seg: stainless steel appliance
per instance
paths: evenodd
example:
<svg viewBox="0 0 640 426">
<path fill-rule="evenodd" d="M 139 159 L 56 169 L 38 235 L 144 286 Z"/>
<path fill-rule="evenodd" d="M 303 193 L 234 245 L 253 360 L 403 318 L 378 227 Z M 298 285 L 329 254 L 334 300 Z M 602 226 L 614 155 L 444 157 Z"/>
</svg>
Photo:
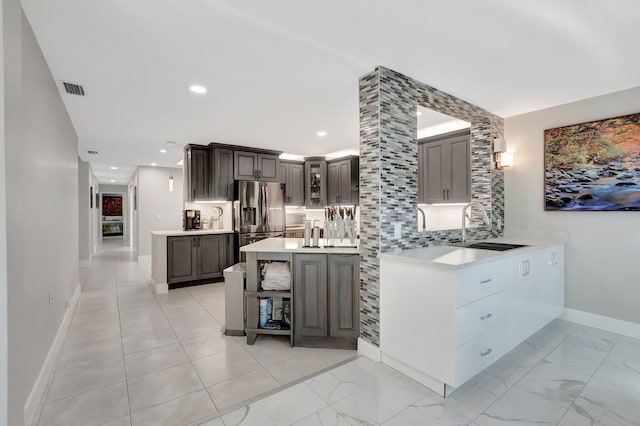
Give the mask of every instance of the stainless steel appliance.
<svg viewBox="0 0 640 426">
<path fill-rule="evenodd" d="M 234 229 L 238 234 L 237 254 L 236 258 L 243 262 L 245 257 L 240 255 L 239 248 L 245 245 L 270 237 L 283 237 L 285 228 L 284 186 L 280 183 L 274 182 L 242 181 L 236 181 L 236 201 L 234 201 Z"/>
<path fill-rule="evenodd" d="M 183 219 L 183 228 L 185 231 L 190 230 L 196 230 L 201 229 L 201 217 L 200 210 L 184 210 Z"/>
</svg>

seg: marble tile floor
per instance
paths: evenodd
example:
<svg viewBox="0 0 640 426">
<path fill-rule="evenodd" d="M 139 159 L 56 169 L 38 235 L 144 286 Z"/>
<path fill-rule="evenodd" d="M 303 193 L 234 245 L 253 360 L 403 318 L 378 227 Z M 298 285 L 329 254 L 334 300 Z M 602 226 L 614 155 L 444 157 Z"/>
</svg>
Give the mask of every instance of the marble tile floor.
<svg viewBox="0 0 640 426">
<path fill-rule="evenodd" d="M 54 371 L 50 379 L 34 423 L 41 426 L 62 425 L 182 425 L 197 424 L 302 378 L 355 358 L 355 351 L 296 348 L 289 348 L 288 338 L 281 336 L 260 336 L 254 345 L 248 346 L 244 337 L 228 337 L 221 332 L 224 321 L 224 282 L 172 290 L 166 295 L 154 295 L 147 283 L 149 274 L 148 268 L 140 268 L 122 240 L 104 242 L 100 251 L 88 265 L 81 267 L 82 292 Z"/>
<path fill-rule="evenodd" d="M 640 425 L 640 340 L 633 339 L 559 320 L 555 320 L 456 391 L 446 400 L 385 365 L 363 358 L 359 358 L 253 403 L 205 422 L 205 426 L 338 425 L 475 425 L 558 425 L 562 426 L 603 425 Z"/>
</svg>

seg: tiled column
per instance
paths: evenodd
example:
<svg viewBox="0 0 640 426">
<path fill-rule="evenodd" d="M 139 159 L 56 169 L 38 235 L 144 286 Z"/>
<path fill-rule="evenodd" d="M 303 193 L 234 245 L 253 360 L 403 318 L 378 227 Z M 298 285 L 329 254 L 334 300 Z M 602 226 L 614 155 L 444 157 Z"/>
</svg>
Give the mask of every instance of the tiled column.
<svg viewBox="0 0 640 426">
<path fill-rule="evenodd" d="M 472 199 L 482 202 L 491 214 L 493 227 L 468 230 L 471 238 L 486 238 L 500 235 L 502 231 L 496 224 L 503 221 L 504 204 L 503 193 L 503 171 L 495 169 L 492 160 L 492 139 L 503 134 L 503 119 L 444 92 L 396 72 L 380 66 L 360 79 L 360 205 L 361 209 L 360 274 L 361 283 L 360 302 L 360 338 L 379 346 L 379 253 L 400 249 L 423 247 L 433 243 L 446 243 L 460 238 L 460 229 L 430 232 L 418 232 L 417 217 L 418 162 L 417 157 L 417 106 L 420 105 L 471 123 L 471 185 Z M 395 238 L 395 223 L 401 226 L 402 238 Z"/>
</svg>

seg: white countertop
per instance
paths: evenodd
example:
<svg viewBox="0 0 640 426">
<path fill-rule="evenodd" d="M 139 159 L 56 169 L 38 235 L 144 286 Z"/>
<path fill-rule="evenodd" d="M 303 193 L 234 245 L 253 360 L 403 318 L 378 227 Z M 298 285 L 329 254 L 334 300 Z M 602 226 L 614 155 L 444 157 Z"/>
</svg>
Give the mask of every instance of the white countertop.
<svg viewBox="0 0 640 426">
<path fill-rule="evenodd" d="M 397 260 L 412 263 L 428 264 L 432 266 L 442 267 L 450 269 L 456 269 L 470 266 L 501 258 L 506 258 L 511 256 L 525 254 L 542 248 L 565 244 L 565 241 L 558 239 L 540 239 L 534 240 L 530 239 L 508 238 L 495 238 L 480 241 L 485 242 L 491 242 L 513 244 L 522 244 L 527 246 L 503 251 L 499 251 L 442 245 L 391 252 L 381 253 L 379 258 Z"/>
<path fill-rule="evenodd" d="M 229 229 L 225 230 L 191 230 L 187 231 L 179 230 L 150 231 L 150 234 L 156 236 L 182 236 L 192 235 L 215 234 L 226 234 L 235 232 Z"/>
<path fill-rule="evenodd" d="M 346 239 L 342 246 L 324 247 L 324 241 L 320 239 L 320 247 L 303 247 L 304 239 L 296 238 L 269 238 L 241 247 L 240 250 L 244 252 L 284 252 L 307 253 L 319 253 L 340 254 L 359 254 L 359 248 L 348 247 L 349 243 Z"/>
</svg>

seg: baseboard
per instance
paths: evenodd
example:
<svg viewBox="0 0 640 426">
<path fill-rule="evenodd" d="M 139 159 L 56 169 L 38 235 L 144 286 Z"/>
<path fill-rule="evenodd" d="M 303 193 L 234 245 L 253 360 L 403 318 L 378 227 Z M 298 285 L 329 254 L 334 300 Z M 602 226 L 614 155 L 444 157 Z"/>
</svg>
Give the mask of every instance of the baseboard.
<svg viewBox="0 0 640 426">
<path fill-rule="evenodd" d="M 387 354 L 381 354 L 382 362 L 410 378 L 432 390 L 439 395 L 443 397 L 447 397 L 447 385 L 423 372 L 418 370 L 411 366 Z"/>
<path fill-rule="evenodd" d="M 150 276 L 149 285 L 155 294 L 164 294 L 168 293 L 169 288 L 168 283 L 157 283 L 152 276 L 151 278 Z"/>
<path fill-rule="evenodd" d="M 81 293 L 81 285 L 78 284 L 70 301 L 48 353 L 41 368 L 35 383 L 25 403 L 24 412 L 25 426 L 32 426 L 34 419 L 50 378 L 52 374 L 65 339 Z"/>
<path fill-rule="evenodd" d="M 357 347 L 358 354 L 370 359 L 376 362 L 381 362 L 381 352 L 379 347 L 361 338 L 358 338 Z"/>
<path fill-rule="evenodd" d="M 565 308 L 565 313 L 560 319 L 591 327 L 626 336 L 638 339 L 640 339 L 640 324 L 604 316 L 587 312 L 569 308 Z"/>
</svg>

